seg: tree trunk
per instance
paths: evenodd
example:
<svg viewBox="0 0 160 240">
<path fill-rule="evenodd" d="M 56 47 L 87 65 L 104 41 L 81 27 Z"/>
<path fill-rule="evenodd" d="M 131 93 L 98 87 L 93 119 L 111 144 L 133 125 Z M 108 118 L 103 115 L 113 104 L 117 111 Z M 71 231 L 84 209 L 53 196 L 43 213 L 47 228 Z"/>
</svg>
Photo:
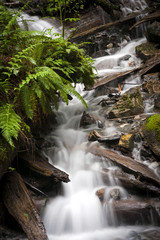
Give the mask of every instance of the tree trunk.
<svg viewBox="0 0 160 240">
<path fill-rule="evenodd" d="M 8 210 L 8 211 L 17 221 L 19 223 L 26 234 L 29 240 L 48 240 L 45 229 L 38 212 L 34 204 L 24 183 L 23 180 L 19 174 L 15 171 L 9 173 L 8 173 L 7 173 L 5 177 L 4 185 L 3 190 L 3 200 L 5 205 Z"/>
</svg>

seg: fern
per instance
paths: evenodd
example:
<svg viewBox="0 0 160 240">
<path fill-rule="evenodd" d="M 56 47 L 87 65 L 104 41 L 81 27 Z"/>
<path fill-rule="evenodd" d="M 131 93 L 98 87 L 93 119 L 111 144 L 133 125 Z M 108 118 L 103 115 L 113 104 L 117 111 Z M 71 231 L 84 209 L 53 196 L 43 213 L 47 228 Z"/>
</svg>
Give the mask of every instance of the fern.
<svg viewBox="0 0 160 240">
<path fill-rule="evenodd" d="M 18 134 L 21 128 L 20 124 L 21 122 L 21 118 L 15 112 L 12 104 L 6 104 L 0 107 L 0 127 L 2 131 L 2 135 L 10 145 L 10 146 L 14 147 L 13 138 L 17 139 L 18 138 Z"/>
</svg>

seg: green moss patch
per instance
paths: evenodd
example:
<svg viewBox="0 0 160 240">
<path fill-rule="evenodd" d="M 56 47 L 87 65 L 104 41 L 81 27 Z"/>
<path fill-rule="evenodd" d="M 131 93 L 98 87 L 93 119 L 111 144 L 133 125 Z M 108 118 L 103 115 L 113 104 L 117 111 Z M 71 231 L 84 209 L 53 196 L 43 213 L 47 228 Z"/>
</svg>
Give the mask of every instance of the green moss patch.
<svg viewBox="0 0 160 240">
<path fill-rule="evenodd" d="M 154 131 L 156 132 L 157 140 L 159 140 L 160 142 L 160 115 L 158 114 L 156 114 L 152 116 L 147 119 L 146 128 L 147 130 Z"/>
</svg>

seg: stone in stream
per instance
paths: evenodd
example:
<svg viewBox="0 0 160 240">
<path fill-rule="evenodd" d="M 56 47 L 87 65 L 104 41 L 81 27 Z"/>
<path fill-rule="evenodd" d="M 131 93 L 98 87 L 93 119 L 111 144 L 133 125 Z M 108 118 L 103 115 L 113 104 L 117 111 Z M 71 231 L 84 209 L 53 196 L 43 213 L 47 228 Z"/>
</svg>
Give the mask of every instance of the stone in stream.
<svg viewBox="0 0 160 240">
<path fill-rule="evenodd" d="M 110 195 L 110 199 L 111 198 L 114 200 L 120 200 L 121 196 L 120 195 L 120 190 L 117 188 L 112 189 L 109 193 Z"/>
<path fill-rule="evenodd" d="M 123 135 L 120 139 L 118 144 L 120 148 L 124 148 L 128 150 L 128 151 L 132 151 L 134 146 L 134 135 L 132 134 L 126 134 L 128 135 Z"/>
<path fill-rule="evenodd" d="M 142 97 L 140 89 L 140 87 L 136 87 L 130 89 L 121 96 L 119 101 L 116 103 L 114 105 L 106 114 L 107 118 L 112 119 L 112 118 L 127 117 L 134 115 L 136 115 L 144 112 L 144 106 Z"/>
<path fill-rule="evenodd" d="M 144 91 L 148 92 L 150 94 L 156 93 L 160 93 L 160 73 L 158 72 L 154 73 L 150 73 L 143 76 L 143 80 L 144 82 L 142 86 Z"/>
<path fill-rule="evenodd" d="M 92 114 L 88 113 L 87 113 L 84 111 L 80 121 L 80 127 L 86 127 L 92 124 L 96 124 L 96 120 Z"/>
</svg>

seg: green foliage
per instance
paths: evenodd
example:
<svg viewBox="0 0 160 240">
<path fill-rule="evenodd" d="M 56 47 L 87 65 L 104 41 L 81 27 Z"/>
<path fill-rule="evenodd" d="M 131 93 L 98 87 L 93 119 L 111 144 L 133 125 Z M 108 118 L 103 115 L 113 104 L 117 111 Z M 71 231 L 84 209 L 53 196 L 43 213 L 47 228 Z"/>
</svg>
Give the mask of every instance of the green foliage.
<svg viewBox="0 0 160 240">
<path fill-rule="evenodd" d="M 1 140 L 13 148 L 14 146 L 14 141 L 19 139 L 19 137 L 29 131 L 31 123 L 37 124 L 43 117 L 51 112 L 53 107 L 58 109 L 58 102 L 62 100 L 69 104 L 68 95 L 75 95 L 87 108 L 87 105 L 81 95 L 77 92 L 73 86 L 77 83 L 84 83 L 85 87 L 93 85 L 95 77 L 93 73 L 93 63 L 92 59 L 85 55 L 82 49 L 79 49 L 77 45 L 70 42 L 61 37 L 53 39 L 40 32 L 21 31 L 17 23 L 17 18 L 19 14 L 8 10 L 4 7 L 0 5 L 0 25 L 1 29 L 0 38 L 1 47 L 0 54 L 0 126 L 1 133 L 0 138 L 0 157 L 3 149 L 8 149 L 3 147 L 3 143 L 1 146 Z"/>
<path fill-rule="evenodd" d="M 14 147 L 13 138 L 17 139 L 18 138 L 18 134 L 20 130 L 21 127 L 20 126 L 21 119 L 15 112 L 13 108 L 13 105 L 9 104 L 2 104 L 4 105 L 0 107 L 0 127 L 2 130 L 2 135 L 11 146 Z"/>
<path fill-rule="evenodd" d="M 146 128 L 148 130 L 157 132 L 156 133 L 157 138 L 160 142 L 160 115 L 158 114 L 154 114 L 156 115 L 153 115 L 147 119 Z"/>
</svg>

